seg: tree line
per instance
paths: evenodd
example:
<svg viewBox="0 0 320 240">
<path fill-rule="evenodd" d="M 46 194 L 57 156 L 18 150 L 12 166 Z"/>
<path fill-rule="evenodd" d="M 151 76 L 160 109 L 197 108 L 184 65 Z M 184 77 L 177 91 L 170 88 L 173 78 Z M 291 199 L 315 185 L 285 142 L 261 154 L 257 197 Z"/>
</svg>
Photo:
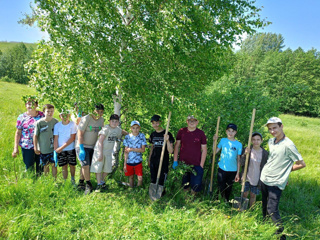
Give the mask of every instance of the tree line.
<svg viewBox="0 0 320 240">
<path fill-rule="evenodd" d="M 23 43 L 18 43 L 13 46 L 6 51 L 0 51 L 0 77 L 1 81 L 21 83 L 22 84 L 26 84 L 29 82 L 29 78 L 28 73 L 24 66 L 31 58 L 33 50 L 33 47 L 28 47 Z"/>
</svg>

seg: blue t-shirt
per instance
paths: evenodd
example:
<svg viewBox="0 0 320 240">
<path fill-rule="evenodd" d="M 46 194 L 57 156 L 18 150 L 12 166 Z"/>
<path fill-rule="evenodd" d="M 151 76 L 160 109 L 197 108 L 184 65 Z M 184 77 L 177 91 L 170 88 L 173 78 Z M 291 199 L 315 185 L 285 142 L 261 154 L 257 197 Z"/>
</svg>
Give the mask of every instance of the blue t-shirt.
<svg viewBox="0 0 320 240">
<path fill-rule="evenodd" d="M 220 162 L 219 160 L 218 166 L 223 170 L 232 172 L 237 171 L 237 156 L 242 154 L 242 144 L 238 141 L 237 140 L 231 141 L 227 138 L 222 138 L 218 144 L 218 148 L 221 149 Z"/>
<path fill-rule="evenodd" d="M 125 147 L 134 148 L 140 148 L 144 145 L 147 145 L 145 135 L 142 133 L 140 133 L 136 136 L 135 136 L 131 133 L 127 135 L 126 134 L 123 144 Z M 138 152 L 129 152 L 127 162 L 128 165 L 136 165 L 142 162 L 142 153 Z"/>
</svg>

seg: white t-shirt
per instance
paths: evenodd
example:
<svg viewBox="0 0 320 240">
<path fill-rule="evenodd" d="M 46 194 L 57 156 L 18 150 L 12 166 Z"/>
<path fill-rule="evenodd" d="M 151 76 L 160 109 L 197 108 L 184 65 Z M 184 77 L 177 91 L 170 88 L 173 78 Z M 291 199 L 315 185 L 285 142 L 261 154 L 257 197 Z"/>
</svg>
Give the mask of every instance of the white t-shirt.
<svg viewBox="0 0 320 240">
<path fill-rule="evenodd" d="M 60 147 L 69 140 L 72 134 L 76 134 L 77 130 L 77 128 L 76 124 L 72 121 L 70 121 L 69 124 L 65 125 L 62 124 L 62 122 L 57 123 L 54 127 L 54 135 L 58 135 L 58 147 Z M 75 143 L 73 142 L 65 148 L 64 147 L 63 151 L 69 151 L 74 149 L 75 147 Z"/>
</svg>

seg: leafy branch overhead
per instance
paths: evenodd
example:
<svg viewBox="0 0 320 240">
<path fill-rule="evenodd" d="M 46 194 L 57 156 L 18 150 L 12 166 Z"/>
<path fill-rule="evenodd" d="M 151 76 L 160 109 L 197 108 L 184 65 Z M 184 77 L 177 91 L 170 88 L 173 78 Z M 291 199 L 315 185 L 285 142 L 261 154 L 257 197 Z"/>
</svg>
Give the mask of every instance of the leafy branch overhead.
<svg viewBox="0 0 320 240">
<path fill-rule="evenodd" d="M 103 1 L 99 0 L 89 1 L 72 0 L 67 1 L 57 0 L 50 1 L 36 0 L 34 10 L 38 26 L 49 33 L 51 41 L 47 42 L 41 42 L 38 49 L 35 53 L 35 60 L 29 64 L 29 68 L 33 73 L 31 77 L 32 83 L 43 96 L 51 100 L 58 106 L 77 101 L 90 104 L 97 101 L 112 105 L 112 96 L 118 88 L 123 97 L 122 108 L 134 111 L 133 105 L 144 106 L 148 112 L 161 102 L 160 112 L 168 107 L 170 101 L 163 101 L 167 96 L 174 95 L 182 100 L 197 97 L 202 90 L 210 83 L 216 80 L 229 70 L 231 66 L 229 59 L 232 53 L 231 48 L 237 37 L 245 32 L 251 33 L 255 27 L 261 27 L 266 23 L 259 18 L 259 9 L 254 6 L 252 1 L 239 0 L 235 1 Z"/>
</svg>

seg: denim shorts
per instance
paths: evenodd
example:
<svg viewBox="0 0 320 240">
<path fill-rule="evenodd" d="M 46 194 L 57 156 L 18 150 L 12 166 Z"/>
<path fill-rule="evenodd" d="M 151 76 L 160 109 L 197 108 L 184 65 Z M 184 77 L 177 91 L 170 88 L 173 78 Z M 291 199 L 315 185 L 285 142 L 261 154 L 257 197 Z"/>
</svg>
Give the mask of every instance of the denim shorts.
<svg viewBox="0 0 320 240">
<path fill-rule="evenodd" d="M 55 163 L 53 156 L 53 151 L 52 153 L 44 154 L 40 154 L 40 165 L 43 166 L 47 165 L 49 163 Z"/>
<path fill-rule="evenodd" d="M 193 172 L 188 172 L 183 176 L 182 183 L 184 187 L 184 189 L 191 187 L 194 192 L 198 192 L 201 191 L 202 183 L 203 172 L 204 172 L 203 168 L 200 166 L 194 166 L 193 169 L 196 173 L 196 176 Z"/>
<path fill-rule="evenodd" d="M 260 189 L 259 191 L 258 186 L 253 186 L 247 181 L 246 180 L 245 185 L 244 192 L 246 192 L 250 190 L 250 192 L 256 195 L 259 195 L 260 193 Z"/>
</svg>

